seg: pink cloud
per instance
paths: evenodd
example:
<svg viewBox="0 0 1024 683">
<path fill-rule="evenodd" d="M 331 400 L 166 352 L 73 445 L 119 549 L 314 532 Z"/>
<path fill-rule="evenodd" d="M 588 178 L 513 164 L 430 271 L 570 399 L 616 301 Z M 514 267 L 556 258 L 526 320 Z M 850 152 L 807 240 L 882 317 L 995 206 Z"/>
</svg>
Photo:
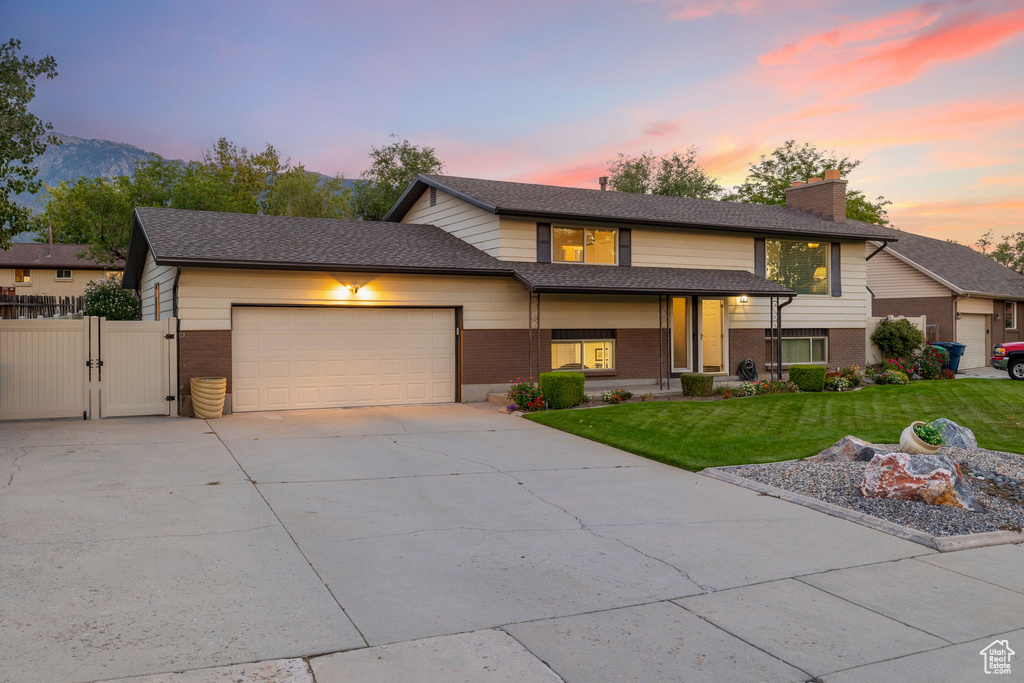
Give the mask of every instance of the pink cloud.
<svg viewBox="0 0 1024 683">
<path fill-rule="evenodd" d="M 669 16 L 670 20 L 688 21 L 706 18 L 722 13 L 737 15 L 748 15 L 761 12 L 762 0 L 705 0 L 707 1 L 689 2 L 683 3 L 681 8 L 674 11 Z"/>
<path fill-rule="evenodd" d="M 772 53 L 762 55 L 757 59 L 763 66 L 776 66 L 793 63 L 799 55 L 812 51 L 820 46 L 832 48 L 837 48 L 847 44 L 904 35 L 911 33 L 929 25 L 936 21 L 939 15 L 937 10 L 942 7 L 942 2 L 929 2 L 908 9 L 895 12 L 863 22 L 851 22 L 829 31 L 811 34 L 798 41 L 786 45 Z"/>
<path fill-rule="evenodd" d="M 644 130 L 645 135 L 660 137 L 669 135 L 678 131 L 680 127 L 679 122 L 667 121 L 661 121 L 649 124 Z"/>
</svg>

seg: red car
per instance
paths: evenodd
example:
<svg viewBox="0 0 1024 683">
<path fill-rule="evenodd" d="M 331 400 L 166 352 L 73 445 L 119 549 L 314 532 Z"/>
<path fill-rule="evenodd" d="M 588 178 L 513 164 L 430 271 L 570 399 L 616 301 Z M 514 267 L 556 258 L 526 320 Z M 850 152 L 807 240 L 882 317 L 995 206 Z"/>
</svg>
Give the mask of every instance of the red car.
<svg viewBox="0 0 1024 683">
<path fill-rule="evenodd" d="M 994 368 L 1007 371 L 1011 379 L 1024 381 L 1024 342 L 1013 342 L 996 345 L 990 363 Z"/>
</svg>

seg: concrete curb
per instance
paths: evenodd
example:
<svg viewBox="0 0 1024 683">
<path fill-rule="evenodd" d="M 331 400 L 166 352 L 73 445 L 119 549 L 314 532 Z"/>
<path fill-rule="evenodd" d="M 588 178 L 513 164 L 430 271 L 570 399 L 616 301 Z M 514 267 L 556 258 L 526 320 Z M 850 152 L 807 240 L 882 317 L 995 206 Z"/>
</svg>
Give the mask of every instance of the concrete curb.
<svg viewBox="0 0 1024 683">
<path fill-rule="evenodd" d="M 705 476 L 766 494 L 797 504 L 907 540 L 941 552 L 948 552 L 1006 544 L 1024 543 L 1024 532 L 998 531 L 952 536 L 934 536 L 918 530 L 881 519 L 865 513 L 857 511 L 750 479 L 719 468 L 707 468 L 698 473 Z"/>
</svg>

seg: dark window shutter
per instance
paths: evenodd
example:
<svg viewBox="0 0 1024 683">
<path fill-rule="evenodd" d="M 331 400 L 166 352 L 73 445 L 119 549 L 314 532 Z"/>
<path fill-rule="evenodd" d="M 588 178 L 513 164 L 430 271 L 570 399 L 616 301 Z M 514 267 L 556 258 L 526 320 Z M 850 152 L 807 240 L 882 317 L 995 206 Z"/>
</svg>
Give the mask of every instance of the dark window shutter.
<svg viewBox="0 0 1024 683">
<path fill-rule="evenodd" d="M 551 223 L 537 223 L 537 263 L 551 263 Z"/>
<path fill-rule="evenodd" d="M 836 297 L 842 296 L 841 258 L 841 243 L 832 243 L 830 251 L 831 265 L 830 282 L 831 280 L 831 296 Z"/>
<path fill-rule="evenodd" d="M 625 228 L 618 229 L 619 241 L 619 247 L 618 262 L 620 266 L 631 266 L 631 229 Z"/>
<path fill-rule="evenodd" d="M 766 246 L 764 238 L 755 238 L 754 243 L 754 271 L 756 275 L 763 278 L 766 277 Z"/>
</svg>

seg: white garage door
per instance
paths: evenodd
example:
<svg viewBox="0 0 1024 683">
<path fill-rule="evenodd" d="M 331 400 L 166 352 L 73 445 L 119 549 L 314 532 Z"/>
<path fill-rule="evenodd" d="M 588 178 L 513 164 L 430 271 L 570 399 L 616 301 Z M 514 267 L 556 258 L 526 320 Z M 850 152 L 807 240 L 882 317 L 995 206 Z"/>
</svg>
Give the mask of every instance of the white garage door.
<svg viewBox="0 0 1024 683">
<path fill-rule="evenodd" d="M 455 321 L 453 309 L 409 309 L 374 307 L 316 308 L 237 307 L 233 310 L 232 341 L 232 410 L 245 411 L 454 402 L 455 398 L 456 367 L 455 354 Z"/>
<path fill-rule="evenodd" d="M 956 341 L 966 345 L 966 349 L 959 365 L 960 369 L 978 368 L 986 365 L 988 360 L 987 329 L 987 316 L 983 315 L 964 313 L 960 319 L 956 321 L 957 337 Z"/>
</svg>

